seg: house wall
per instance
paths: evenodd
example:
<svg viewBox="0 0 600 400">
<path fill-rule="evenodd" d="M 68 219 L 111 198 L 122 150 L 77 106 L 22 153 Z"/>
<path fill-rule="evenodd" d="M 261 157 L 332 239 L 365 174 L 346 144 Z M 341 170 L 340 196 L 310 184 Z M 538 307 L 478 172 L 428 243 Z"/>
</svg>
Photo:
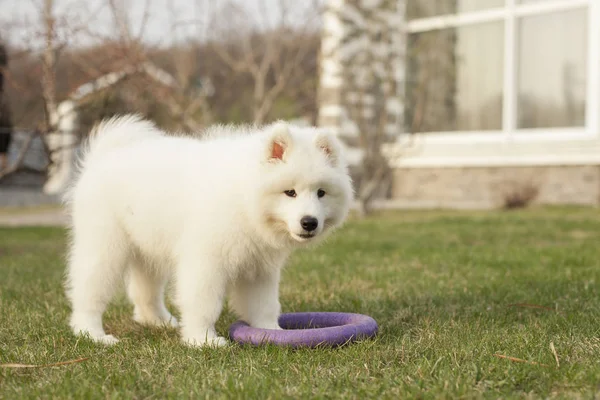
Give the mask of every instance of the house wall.
<svg viewBox="0 0 600 400">
<path fill-rule="evenodd" d="M 388 148 L 390 162 L 394 169 L 391 193 L 391 204 L 400 207 L 492 208 L 501 206 L 506 195 L 514 190 L 515 186 L 531 185 L 538 189 L 538 194 L 533 203 L 542 204 L 600 205 L 600 141 L 594 135 L 577 138 L 576 132 L 554 137 L 552 133 L 537 132 L 535 137 L 515 137 L 511 139 L 494 138 L 492 133 L 487 141 L 472 139 L 466 133 L 463 141 L 449 140 L 433 135 L 421 135 L 395 143 Z"/>
<path fill-rule="evenodd" d="M 402 168 L 394 168 L 391 199 L 388 204 L 396 207 L 419 208 L 466 208 L 481 209 L 502 207 L 507 196 L 533 187 L 538 193 L 532 204 L 556 204 L 597 205 L 600 201 L 600 165 L 559 165 L 552 166 L 474 167 Z"/>
</svg>

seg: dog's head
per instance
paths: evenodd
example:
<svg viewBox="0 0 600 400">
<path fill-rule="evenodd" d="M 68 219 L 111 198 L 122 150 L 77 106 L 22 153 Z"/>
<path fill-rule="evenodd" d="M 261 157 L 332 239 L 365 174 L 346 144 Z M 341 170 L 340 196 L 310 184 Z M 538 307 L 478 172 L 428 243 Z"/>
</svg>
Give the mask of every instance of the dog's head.
<svg viewBox="0 0 600 400">
<path fill-rule="evenodd" d="M 347 216 L 353 196 L 352 186 L 341 143 L 336 137 L 326 132 L 313 128 L 304 128 L 294 127 L 280 122 L 267 127 L 264 136 L 260 176 L 260 191 L 257 205 L 263 222 L 263 228 L 269 231 L 272 238 L 280 243 L 294 244 L 315 242 L 333 228 L 339 226 Z"/>
</svg>

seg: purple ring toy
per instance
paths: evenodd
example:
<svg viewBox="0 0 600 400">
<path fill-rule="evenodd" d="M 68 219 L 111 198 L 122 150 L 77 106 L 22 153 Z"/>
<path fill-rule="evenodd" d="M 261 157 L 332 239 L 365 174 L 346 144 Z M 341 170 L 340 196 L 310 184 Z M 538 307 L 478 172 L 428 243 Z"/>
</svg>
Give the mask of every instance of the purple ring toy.
<svg viewBox="0 0 600 400">
<path fill-rule="evenodd" d="M 268 343 L 283 346 L 297 347 L 338 346 L 358 340 L 375 336 L 378 331 L 378 325 L 374 319 L 366 315 L 350 313 L 332 312 L 305 312 L 303 313 L 286 313 L 280 315 L 278 322 L 282 330 L 264 329 L 254 328 L 242 321 L 237 321 L 230 326 L 229 333 L 230 338 L 239 343 L 249 344 L 257 346 Z"/>
</svg>

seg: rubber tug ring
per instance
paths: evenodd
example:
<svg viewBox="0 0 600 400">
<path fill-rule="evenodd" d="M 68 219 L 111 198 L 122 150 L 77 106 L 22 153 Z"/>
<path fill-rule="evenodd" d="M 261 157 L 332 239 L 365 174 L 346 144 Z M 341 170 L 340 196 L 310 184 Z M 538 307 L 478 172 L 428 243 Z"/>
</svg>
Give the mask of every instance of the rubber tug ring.
<svg viewBox="0 0 600 400">
<path fill-rule="evenodd" d="M 336 347 L 373 337 L 378 333 L 378 323 L 369 316 L 361 314 L 334 312 L 301 312 L 299 313 L 285 313 L 280 315 L 278 322 L 282 330 L 252 328 L 244 321 L 238 321 L 232 324 L 229 329 L 229 335 L 232 340 L 238 343 L 258 346 L 268 344 L 273 344 L 278 346 L 301 347 Z"/>
</svg>

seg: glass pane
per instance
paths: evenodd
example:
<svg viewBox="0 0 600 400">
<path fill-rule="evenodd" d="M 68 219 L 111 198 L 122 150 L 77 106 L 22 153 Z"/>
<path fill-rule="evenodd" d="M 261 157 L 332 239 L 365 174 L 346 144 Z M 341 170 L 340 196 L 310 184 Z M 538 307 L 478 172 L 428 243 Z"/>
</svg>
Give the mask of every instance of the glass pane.
<svg viewBox="0 0 600 400">
<path fill-rule="evenodd" d="M 522 18 L 519 22 L 518 79 L 518 127 L 526 128 L 583 126 L 585 118 L 586 88 L 587 26 L 586 9 L 582 9 Z"/>
<path fill-rule="evenodd" d="M 462 13 L 476 11 L 492 8 L 501 7 L 505 5 L 505 0 L 407 0 L 406 10 L 408 19 L 413 19 L 424 18 L 448 14 Z"/>
<path fill-rule="evenodd" d="M 503 22 L 495 22 L 476 25 L 411 34 L 409 38 L 408 50 L 406 100 L 406 129 L 411 132 L 427 132 L 481 130 L 500 130 L 502 123 L 503 55 Z"/>
</svg>

